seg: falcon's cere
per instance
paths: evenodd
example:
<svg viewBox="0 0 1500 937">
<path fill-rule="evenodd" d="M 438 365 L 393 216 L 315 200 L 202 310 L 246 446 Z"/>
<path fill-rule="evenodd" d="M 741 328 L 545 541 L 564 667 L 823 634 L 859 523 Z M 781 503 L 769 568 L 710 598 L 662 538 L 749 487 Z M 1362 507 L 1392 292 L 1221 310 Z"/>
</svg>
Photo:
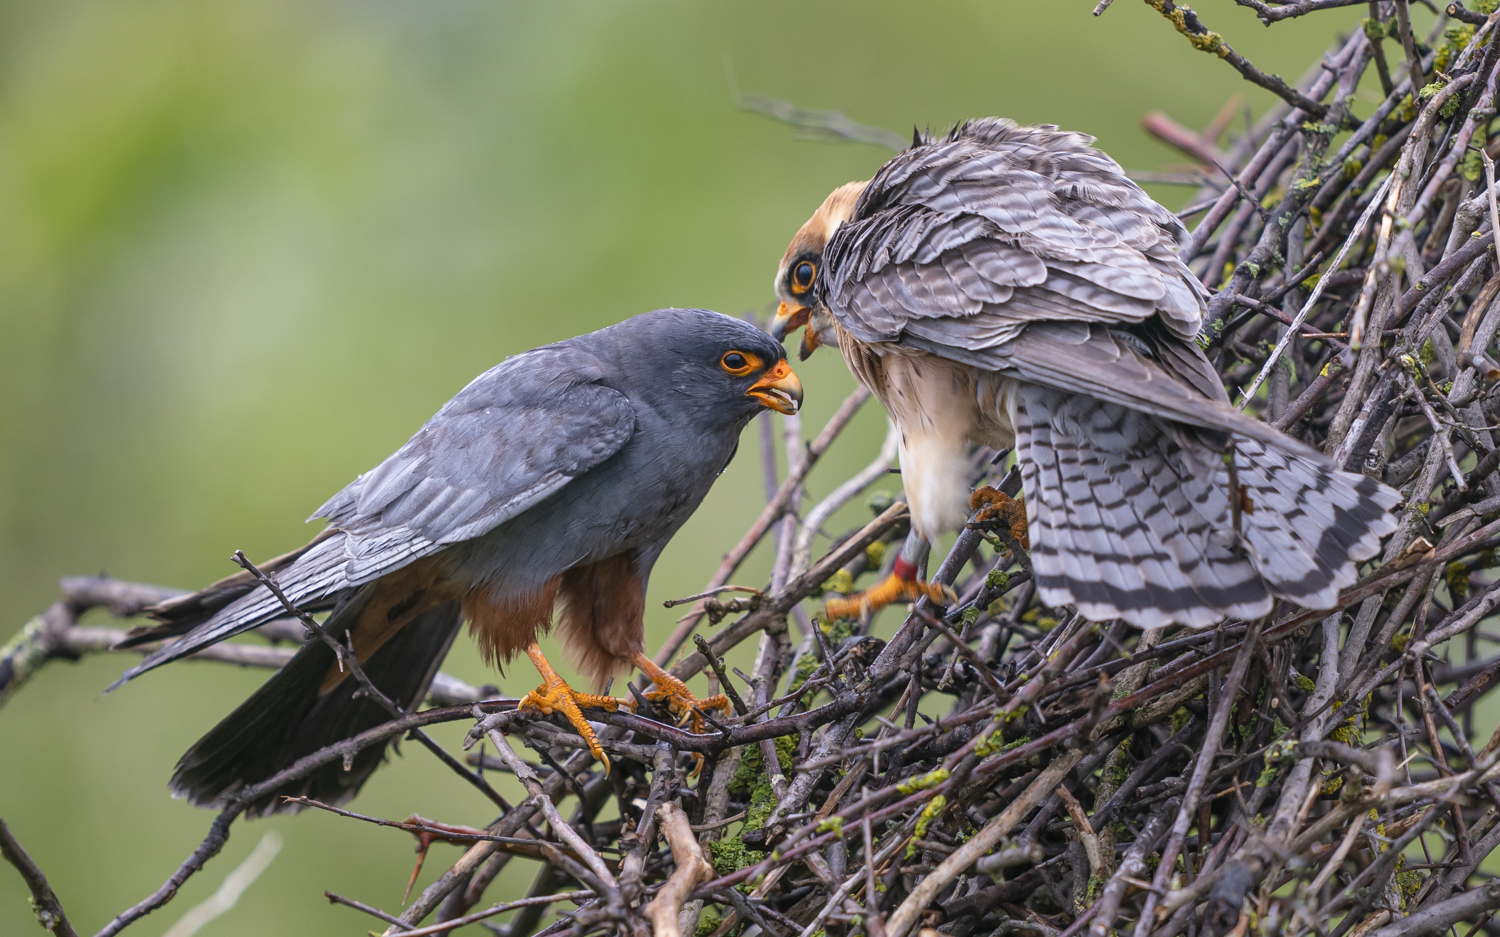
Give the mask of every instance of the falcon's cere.
<svg viewBox="0 0 1500 937">
<path fill-rule="evenodd" d="M 931 591 L 915 574 L 933 538 L 967 521 L 969 445 L 1014 448 L 1023 478 L 1025 512 L 993 488 L 975 493 L 1027 535 L 1040 598 L 1050 606 L 1074 605 L 1085 617 L 1152 627 L 1176 622 L 1201 628 L 1228 616 L 1249 619 L 1267 614 L 1275 597 L 1313 608 L 1329 608 L 1396 524 L 1389 512 L 1400 496 L 1371 478 L 1338 470 L 1320 453 L 1235 409 L 1196 340 L 1208 293 L 1176 254 L 1187 230 L 1082 134 L 988 118 L 961 124 L 944 138 L 922 135 L 868 180 L 836 189 L 791 240 L 774 284 L 781 304 L 771 333 L 778 337 L 805 325 L 801 356 L 836 342 L 854 376 L 880 398 L 900 433 L 900 460 L 913 530 L 889 579 L 859 597 L 829 605 L 829 616 L 850 614 Z M 1232 479 L 1238 479 L 1240 511 L 1231 504 Z"/>
<path fill-rule="evenodd" d="M 801 405 L 801 386 L 777 341 L 743 321 L 699 309 L 666 309 L 511 357 L 468 384 L 391 457 L 350 484 L 314 513 L 330 525 L 306 547 L 265 564 L 292 602 L 309 611 L 328 610 L 327 632 L 351 644 L 367 675 L 388 697 L 409 709 L 421 701 L 464 619 L 492 664 L 525 650 L 544 678 L 521 706 L 565 714 L 600 760 L 608 761 L 579 707 L 617 708 L 615 698 L 576 693 L 555 673 L 536 644 L 557 610 L 557 629 L 584 673 L 599 681 L 637 664 L 657 685 L 647 698 L 664 701 L 677 715 L 692 716 L 696 707 L 729 707 L 723 696 L 701 701 L 642 653 L 644 598 L 653 564 L 734 455 L 741 429 L 764 407 L 791 414 Z M 222 805 L 233 792 L 268 777 L 303 756 L 389 719 L 376 702 L 356 696 L 357 685 L 326 645 L 315 640 L 183 756 L 172 779 L 172 791 L 198 805 Z M 287 614 L 279 601 L 246 572 L 155 608 L 162 625 L 135 633 L 132 643 L 182 636 L 125 673 L 123 681 Z M 352 796 L 384 757 L 378 745 L 355 756 L 350 771 L 337 762 L 256 802 L 251 812 L 274 813 L 286 794 L 339 803 Z"/>
</svg>

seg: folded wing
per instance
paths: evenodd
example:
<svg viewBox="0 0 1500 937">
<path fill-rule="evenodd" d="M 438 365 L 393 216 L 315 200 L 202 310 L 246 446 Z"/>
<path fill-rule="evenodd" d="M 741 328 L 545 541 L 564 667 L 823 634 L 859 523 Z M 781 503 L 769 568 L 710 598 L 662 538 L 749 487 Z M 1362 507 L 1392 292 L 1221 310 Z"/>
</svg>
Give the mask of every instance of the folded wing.
<svg viewBox="0 0 1500 937">
<path fill-rule="evenodd" d="M 635 431 L 635 413 L 626 396 L 600 383 L 602 372 L 592 357 L 563 343 L 512 357 L 471 382 L 394 454 L 336 494 L 312 516 L 327 520 L 336 533 L 323 536 L 277 574 L 278 582 L 294 603 L 316 603 L 437 552 L 451 544 L 481 536 L 543 500 L 620 450 Z M 175 642 L 151 654 L 123 675 L 118 683 L 286 614 L 279 601 L 265 589 L 241 582 L 242 593 Z"/>
</svg>

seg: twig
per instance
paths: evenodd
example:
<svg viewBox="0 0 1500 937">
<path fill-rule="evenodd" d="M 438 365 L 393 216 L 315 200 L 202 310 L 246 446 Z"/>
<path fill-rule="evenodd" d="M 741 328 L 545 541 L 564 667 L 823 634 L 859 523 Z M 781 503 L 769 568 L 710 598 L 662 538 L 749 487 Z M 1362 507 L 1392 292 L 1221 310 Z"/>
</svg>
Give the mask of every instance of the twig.
<svg viewBox="0 0 1500 937">
<path fill-rule="evenodd" d="M 4 820 L 0 817 L 0 855 L 17 869 L 31 894 L 32 908 L 39 924 L 46 930 L 61 937 L 77 937 L 76 932 L 68 920 L 60 902 L 42 872 L 14 837 Z"/>
<path fill-rule="evenodd" d="M 732 102 L 740 109 L 760 114 L 793 127 L 812 138 L 828 141 L 848 140 L 881 146 L 896 151 L 903 150 L 910 141 L 901 135 L 885 129 L 861 124 L 836 111 L 819 111 L 802 109 L 789 102 L 751 94 L 741 94 L 738 88 L 731 63 L 726 58 L 725 66 Z"/>
<path fill-rule="evenodd" d="M 95 937 L 112 937 L 131 924 L 172 900 L 183 883 L 202 868 L 204 864 L 221 850 L 229 835 L 229 828 L 245 807 L 246 801 L 239 801 L 225 808 L 212 823 L 208 835 L 162 886 L 145 899 L 115 917 Z"/>
<path fill-rule="evenodd" d="M 653 933 L 659 937 L 681 937 L 678 918 L 683 902 L 696 886 L 713 877 L 713 869 L 705 859 L 685 813 L 675 803 L 669 802 L 658 807 L 657 816 L 663 834 L 667 839 L 676 869 L 645 910 L 652 923 Z"/>
<path fill-rule="evenodd" d="M 213 895 L 184 914 L 166 933 L 163 937 L 191 937 L 210 922 L 232 909 L 242 895 L 259 877 L 276 857 L 282 847 L 282 839 L 278 832 L 272 831 L 265 834 L 255 848 L 243 862 L 226 876 L 222 885 Z"/>
<path fill-rule="evenodd" d="M 1016 800 L 922 880 L 892 916 L 887 925 L 887 937 L 905 937 L 928 904 L 962 871 L 991 849 L 1021 821 L 1039 801 L 1051 793 L 1061 779 L 1069 772 L 1082 756 L 1082 752 L 1074 750 L 1049 764 Z"/>
<path fill-rule="evenodd" d="M 1308 315 L 1321 297 L 1328 278 L 1325 276 L 1319 280 L 1307 299 L 1292 320 L 1249 386 L 1243 391 L 1237 406 L 1242 410 L 1254 396 L 1292 340 L 1300 331 Z M 1329 267 L 1330 272 L 1338 270 L 1351 249 L 1356 242 L 1388 191 L 1394 175 L 1390 175 L 1383 182 L 1336 254 Z"/>
<path fill-rule="evenodd" d="M 1247 80 L 1272 92 L 1293 106 L 1318 119 L 1325 115 L 1327 108 L 1294 89 L 1278 76 L 1263 72 L 1230 47 L 1220 34 L 1208 30 L 1198 19 L 1196 13 L 1189 8 L 1176 5 L 1172 0 L 1146 0 L 1147 4 L 1167 18 L 1181 34 L 1185 36 L 1193 47 L 1225 60 Z"/>
<path fill-rule="evenodd" d="M 724 668 L 723 658 L 714 653 L 706 640 L 700 635 L 694 634 L 694 641 L 700 652 L 706 659 L 716 675 L 721 691 L 727 696 L 738 715 L 744 718 L 748 711 L 745 704 L 742 700 Z"/>
<path fill-rule="evenodd" d="M 588 890 L 578 890 L 569 892 L 524 898 L 496 905 L 479 912 L 423 928 L 397 931 L 403 937 L 430 937 L 457 929 L 515 909 L 539 905 L 546 905 L 564 901 L 581 902 L 595 897 L 595 892 Z"/>
<path fill-rule="evenodd" d="M 377 908 L 347 897 L 325 890 L 324 895 L 330 903 L 349 907 L 401 928 L 400 933 L 404 933 L 406 929 L 400 919 Z"/>
</svg>

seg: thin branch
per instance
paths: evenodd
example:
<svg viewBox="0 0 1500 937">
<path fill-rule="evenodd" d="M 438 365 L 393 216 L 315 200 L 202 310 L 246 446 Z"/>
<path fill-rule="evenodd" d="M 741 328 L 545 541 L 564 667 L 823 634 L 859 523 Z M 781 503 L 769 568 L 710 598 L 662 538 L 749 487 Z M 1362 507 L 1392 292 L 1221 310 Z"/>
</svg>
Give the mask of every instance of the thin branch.
<svg viewBox="0 0 1500 937">
<path fill-rule="evenodd" d="M 31 895 L 32 910 L 43 929 L 60 937 L 77 937 L 76 931 L 68 920 L 60 902 L 42 872 L 17 841 L 4 820 L 0 817 L 0 855 L 18 870 Z"/>
</svg>

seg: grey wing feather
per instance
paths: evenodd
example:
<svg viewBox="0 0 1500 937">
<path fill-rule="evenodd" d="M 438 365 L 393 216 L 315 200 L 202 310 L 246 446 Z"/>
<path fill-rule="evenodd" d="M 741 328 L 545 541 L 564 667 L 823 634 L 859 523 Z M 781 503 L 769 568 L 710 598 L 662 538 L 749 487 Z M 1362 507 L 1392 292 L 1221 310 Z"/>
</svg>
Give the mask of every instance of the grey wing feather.
<svg viewBox="0 0 1500 937">
<path fill-rule="evenodd" d="M 320 543 L 277 577 L 290 600 L 298 604 L 361 585 L 454 543 L 478 537 L 533 506 L 621 449 L 635 430 L 635 412 L 626 396 L 598 382 L 604 373 L 593 360 L 566 346 L 551 346 L 512 357 L 469 383 L 392 456 L 351 483 L 314 513 L 343 533 Z M 120 682 L 283 615 L 281 604 L 265 589 L 256 589 L 125 673 Z"/>
<path fill-rule="evenodd" d="M 986 370 L 998 371 L 1034 384 L 1080 394 L 1195 427 L 1241 435 L 1299 454 L 1312 454 L 1308 446 L 1231 407 L 1207 360 L 1192 345 L 1171 341 L 1149 342 L 1099 324 L 1071 322 L 1027 323 L 1015 338 L 998 347 L 972 348 L 951 344 L 941 345 L 913 334 L 907 341 L 918 348 Z"/>
<path fill-rule="evenodd" d="M 842 326 L 864 342 L 895 341 L 912 321 L 1001 311 L 1016 319 L 1137 323 L 1157 315 L 1178 338 L 1191 338 L 1199 329 L 1208 293 L 1175 254 L 1186 232 L 1179 220 L 1152 199 L 1084 135 L 990 119 L 964 125 L 947 139 L 907 150 L 883 167 L 866 189 L 851 220 L 837 230 L 825 250 L 822 296 Z"/>
<path fill-rule="evenodd" d="M 333 497 L 314 514 L 348 533 L 351 553 L 376 564 L 383 547 L 407 537 L 441 545 L 474 538 L 530 507 L 619 450 L 635 430 L 634 410 L 625 395 L 596 382 L 603 376 L 597 366 L 564 349 L 546 348 L 516 356 L 480 376 L 445 406 L 398 451 Z"/>
</svg>

